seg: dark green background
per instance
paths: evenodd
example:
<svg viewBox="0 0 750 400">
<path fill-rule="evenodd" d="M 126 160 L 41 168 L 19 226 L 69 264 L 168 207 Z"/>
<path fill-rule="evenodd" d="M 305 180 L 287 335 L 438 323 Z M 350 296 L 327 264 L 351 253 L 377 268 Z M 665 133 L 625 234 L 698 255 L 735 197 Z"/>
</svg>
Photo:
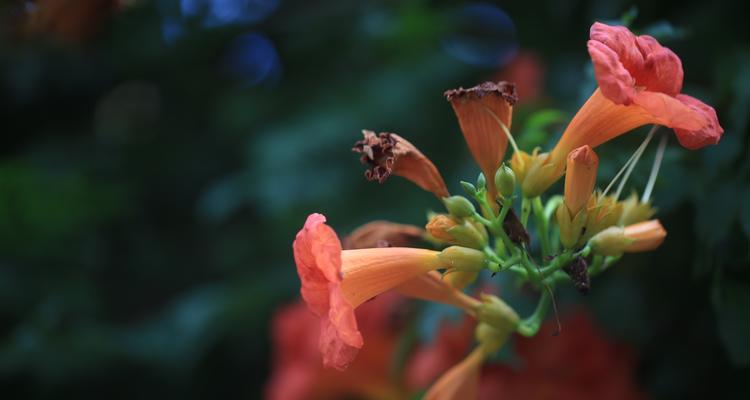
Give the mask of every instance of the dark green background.
<svg viewBox="0 0 750 400">
<path fill-rule="evenodd" d="M 553 108 L 571 116 L 594 87 L 585 44 L 593 20 L 617 20 L 634 3 L 578 1 L 504 2 L 500 5 L 515 24 L 515 36 L 496 32 L 500 20 L 467 14 L 466 4 L 449 1 L 284 1 L 263 19 L 226 24 L 210 24 L 207 10 L 184 16 L 178 0 L 142 3 L 106 18 L 96 36 L 78 43 L 62 43 L 52 35 L 21 37 L 16 32 L 19 1 L 0 5 L 4 23 L 0 45 L 0 389 L 3 398 L 260 397 L 269 372 L 268 321 L 276 306 L 294 299 L 299 288 L 291 253 L 292 238 L 310 212 L 323 212 L 342 234 L 376 217 L 422 225 L 426 210 L 441 207 L 431 195 L 398 178 L 381 185 L 365 182 L 356 156 L 348 151 L 362 128 L 397 132 L 414 143 L 437 164 L 454 192 L 459 179 L 471 180 L 477 172 L 464 145 L 452 112 L 441 95 L 444 90 L 492 79 L 501 66 L 467 64 L 448 49 L 447 41 L 457 38 L 465 47 L 475 42 L 501 54 L 508 43 L 538 54 L 545 68 L 544 96 L 531 104 L 521 99 L 514 120 L 514 134 L 520 135 L 535 110 Z M 652 254 L 630 256 L 594 283 L 592 294 L 581 300 L 567 289 L 560 296 L 589 305 L 608 332 L 636 347 L 641 383 L 653 398 L 747 398 L 750 373 L 750 151 L 747 132 L 750 101 L 750 32 L 741 2 L 703 1 L 640 1 L 633 29 L 656 34 L 681 57 L 685 68 L 685 91 L 715 106 L 726 134 L 719 146 L 690 153 L 671 142 L 654 197 L 669 235 L 664 246 Z M 644 137 L 642 131 L 603 145 L 600 185 L 604 185 Z M 274 49 L 243 63 L 232 56 L 238 35 L 264 36 Z M 650 148 L 632 180 L 633 188 L 643 188 L 654 153 Z M 520 138 L 522 143 L 546 142 L 545 133 Z M 179 29 L 183 34 L 165 41 L 164 29 Z M 267 75 L 257 73 L 258 65 L 273 66 Z M 550 141 L 561 127 L 552 127 Z"/>
</svg>

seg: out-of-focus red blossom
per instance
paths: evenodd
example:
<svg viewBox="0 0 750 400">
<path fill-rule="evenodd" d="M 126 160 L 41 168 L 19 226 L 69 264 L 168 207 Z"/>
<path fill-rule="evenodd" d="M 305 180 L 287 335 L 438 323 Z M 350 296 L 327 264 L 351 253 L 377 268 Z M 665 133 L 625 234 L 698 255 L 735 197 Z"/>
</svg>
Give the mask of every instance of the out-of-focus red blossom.
<svg viewBox="0 0 750 400">
<path fill-rule="evenodd" d="M 346 372 L 324 368 L 318 348 L 319 319 L 312 315 L 303 302 L 288 305 L 278 310 L 272 322 L 273 360 L 272 374 L 266 388 L 266 400 L 346 399 L 351 398 L 380 399 L 403 399 L 408 397 L 403 388 L 390 379 L 389 374 L 393 353 L 404 318 L 404 299 L 394 293 L 386 293 L 360 306 L 356 311 L 361 332 L 367 336 L 367 341 Z"/>
<path fill-rule="evenodd" d="M 564 331 L 558 336 L 552 336 L 557 324 L 547 323 L 534 338 L 516 338 L 516 350 L 522 363 L 521 367 L 515 368 L 499 364 L 485 365 L 480 382 L 480 399 L 485 400 L 504 398 L 520 400 L 529 399 L 544 399 L 569 400 L 603 399 L 620 400 L 643 399 L 644 395 L 638 386 L 634 375 L 635 359 L 630 349 L 607 338 L 595 325 L 588 315 L 582 311 L 565 317 L 562 322 Z"/>
<path fill-rule="evenodd" d="M 466 356 L 471 344 L 476 323 L 473 319 L 466 318 L 459 324 L 443 323 L 434 341 L 429 345 L 418 348 L 414 353 L 407 366 L 406 373 L 406 384 L 410 389 L 415 390 L 427 387 L 450 368 L 459 362 Z"/>
<path fill-rule="evenodd" d="M 80 42 L 89 39 L 99 31 L 110 16 L 120 8 L 130 5 L 134 1 L 120 0 L 38 0 L 28 2 L 26 15 L 22 29 L 23 33 L 30 36 L 41 35 L 47 35 L 65 42 Z"/>
<path fill-rule="evenodd" d="M 495 80 L 503 80 L 515 83 L 519 98 L 526 102 L 532 102 L 539 97 L 542 92 L 544 83 L 545 69 L 541 60 L 536 53 L 529 51 L 522 51 L 506 66 L 496 75 Z"/>
</svg>

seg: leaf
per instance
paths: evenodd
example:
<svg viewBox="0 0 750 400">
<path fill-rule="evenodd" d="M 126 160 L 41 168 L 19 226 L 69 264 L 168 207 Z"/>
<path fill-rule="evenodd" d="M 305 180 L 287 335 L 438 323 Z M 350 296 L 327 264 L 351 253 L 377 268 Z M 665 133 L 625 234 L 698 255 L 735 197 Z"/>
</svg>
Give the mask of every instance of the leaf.
<svg viewBox="0 0 750 400">
<path fill-rule="evenodd" d="M 530 115 L 525 122 L 523 131 L 518 137 L 518 143 L 520 148 L 527 149 L 531 149 L 546 143 L 550 136 L 548 131 L 552 125 L 559 124 L 565 122 L 567 114 L 561 111 L 553 109 L 544 109 L 536 112 Z"/>
</svg>

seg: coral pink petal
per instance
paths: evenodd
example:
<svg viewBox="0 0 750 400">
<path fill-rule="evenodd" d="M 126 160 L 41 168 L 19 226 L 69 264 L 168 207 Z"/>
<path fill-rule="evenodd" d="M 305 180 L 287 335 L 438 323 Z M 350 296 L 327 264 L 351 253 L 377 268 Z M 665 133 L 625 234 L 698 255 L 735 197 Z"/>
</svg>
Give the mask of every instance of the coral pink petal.
<svg viewBox="0 0 750 400">
<path fill-rule="evenodd" d="M 653 122 L 662 125 L 675 129 L 693 130 L 697 130 L 701 129 L 709 123 L 704 114 L 685 104 L 676 98 L 662 93 L 646 91 L 637 92 L 633 102 L 640 106 L 649 114 L 653 117 Z"/>
<path fill-rule="evenodd" d="M 662 46 L 652 37 L 643 35 L 637 38 L 638 45 L 642 50 L 645 55 L 645 61 L 642 70 L 634 74 L 637 86 L 645 87 L 647 91 L 661 92 L 673 96 L 679 94 L 682 88 L 684 74 L 680 58 L 673 52 L 669 49 Z"/>
<path fill-rule="evenodd" d="M 301 283 L 301 294 L 310 309 L 317 315 L 322 317 L 327 314 L 329 297 L 328 288 L 328 282 L 339 282 L 341 278 L 341 245 L 334 231 L 325 224 L 325 217 L 320 214 L 310 214 L 303 228 L 299 231 L 293 244 L 295 262 Z"/>
<path fill-rule="evenodd" d="M 599 42 L 614 52 L 624 67 L 633 76 L 643 68 L 644 60 L 644 56 L 637 45 L 637 37 L 625 27 L 621 26 L 610 26 L 597 22 L 590 27 L 590 37 L 591 41 Z"/>
<path fill-rule="evenodd" d="M 593 62 L 595 76 L 603 95 L 610 100 L 617 104 L 631 104 L 636 92 L 635 87 L 635 81 L 630 72 L 625 68 L 616 52 L 601 42 L 590 40 L 588 43 L 588 50 Z"/>
<path fill-rule="evenodd" d="M 338 332 L 338 337 L 345 343 L 353 347 L 361 348 L 363 344 L 363 340 L 358 327 L 356 317 L 354 311 L 354 307 L 345 299 L 339 286 L 337 283 L 331 283 L 330 296 L 330 306 L 328 319 Z"/>
<path fill-rule="evenodd" d="M 340 336 L 340 332 L 333 322 L 327 318 L 321 318 L 321 325 L 319 349 L 323 356 L 323 363 L 325 367 L 331 367 L 343 371 L 347 369 L 356 356 L 361 346 L 359 347 L 353 346 L 345 342 Z"/>
<path fill-rule="evenodd" d="M 697 149 L 710 144 L 717 144 L 723 135 L 724 130 L 720 125 L 714 108 L 691 96 L 680 94 L 675 97 L 697 113 L 701 114 L 709 122 L 701 128 L 696 130 L 675 129 L 675 132 L 681 145 L 689 149 Z"/>
</svg>

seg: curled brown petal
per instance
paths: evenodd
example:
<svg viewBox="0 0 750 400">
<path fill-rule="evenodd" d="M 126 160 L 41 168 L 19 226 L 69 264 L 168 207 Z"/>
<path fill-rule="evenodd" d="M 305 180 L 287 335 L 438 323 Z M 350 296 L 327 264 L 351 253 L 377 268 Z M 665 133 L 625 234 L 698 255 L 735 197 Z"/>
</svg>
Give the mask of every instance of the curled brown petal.
<svg viewBox="0 0 750 400">
<path fill-rule="evenodd" d="M 366 179 L 383 183 L 393 174 L 408 179 L 423 189 L 431 192 L 440 198 L 447 197 L 449 193 L 442 177 L 433 163 L 412 144 L 400 136 L 393 133 L 383 132 L 376 135 L 373 131 L 363 130 L 364 139 L 355 143 L 352 151 L 361 154 L 360 161 L 370 166 L 365 172 Z"/>
<path fill-rule="evenodd" d="M 357 228 L 349 235 L 343 239 L 343 249 L 357 249 L 383 247 L 406 247 L 421 239 L 424 233 L 423 229 L 417 226 L 396 223 L 385 221 L 373 221 Z M 387 244 L 387 246 L 382 245 Z"/>
</svg>

